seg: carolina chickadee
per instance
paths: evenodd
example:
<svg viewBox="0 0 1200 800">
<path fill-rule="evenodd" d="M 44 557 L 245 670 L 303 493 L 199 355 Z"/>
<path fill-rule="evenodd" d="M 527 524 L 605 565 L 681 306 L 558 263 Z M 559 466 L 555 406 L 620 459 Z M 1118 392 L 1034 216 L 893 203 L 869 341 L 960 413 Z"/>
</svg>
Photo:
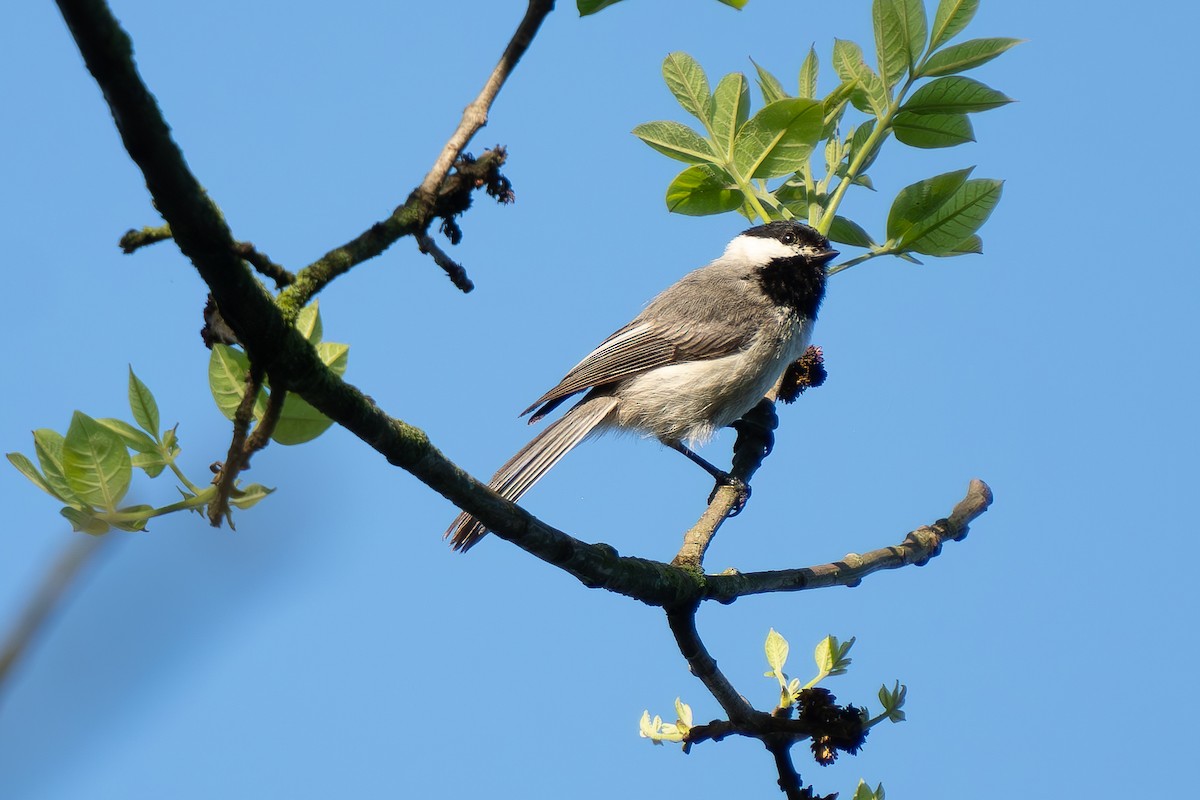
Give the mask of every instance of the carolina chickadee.
<svg viewBox="0 0 1200 800">
<path fill-rule="evenodd" d="M 805 352 L 826 286 L 826 264 L 839 254 L 817 230 L 794 221 L 777 221 L 748 229 L 731 241 L 720 258 L 691 273 L 658 295 L 632 322 L 614 333 L 525 411 L 532 425 L 577 392 L 588 390 L 581 401 L 532 440 L 496 472 L 488 486 L 501 496 L 515 502 L 569 451 L 591 434 L 611 429 L 635 431 L 652 436 L 688 456 L 722 481 L 729 477 L 697 456 L 684 444 L 697 446 L 750 410 L 777 384 L 785 369 Z M 488 532 L 484 525 L 465 512 L 457 517 L 446 533 L 456 550 L 467 550 Z"/>
</svg>

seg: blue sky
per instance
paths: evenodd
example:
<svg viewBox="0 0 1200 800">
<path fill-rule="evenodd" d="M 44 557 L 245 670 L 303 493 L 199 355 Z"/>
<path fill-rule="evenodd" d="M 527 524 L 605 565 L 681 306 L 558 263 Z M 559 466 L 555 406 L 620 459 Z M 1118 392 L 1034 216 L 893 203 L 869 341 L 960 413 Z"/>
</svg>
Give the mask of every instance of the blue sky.
<svg viewBox="0 0 1200 800">
<path fill-rule="evenodd" d="M 910 265 L 882 258 L 833 279 L 816 333 L 831 372 L 828 384 L 782 412 L 780 436 L 745 512 L 721 531 L 706 564 L 746 570 L 817 564 L 899 541 L 907 530 L 946 514 L 976 476 L 992 484 L 997 501 L 969 535 L 927 566 L 872 576 L 856 589 L 753 598 L 701 611 L 699 628 L 731 681 L 758 706 L 773 702 L 760 646 L 772 626 L 792 641 L 792 674 L 807 675 L 809 649 L 826 633 L 858 637 L 851 673 L 826 684 L 844 701 L 872 704 L 880 682 L 909 685 L 908 723 L 874 730 L 863 753 L 825 770 L 799 760 L 805 780 L 848 797 L 860 777 L 885 784 L 889 797 L 1160 796 L 1177 789 L 1192 758 L 1197 596 L 1192 566 L 1198 348 L 1193 319 L 1200 289 L 1192 243 L 1196 162 L 1184 133 L 1197 121 L 1186 91 L 1199 12 L 1179 2 L 1145 15 L 1108 1 L 1087 6 L 986 0 L 967 36 L 1014 36 L 1030 40 L 976 74 L 1021 102 L 976 117 L 977 144 L 940 152 L 889 146 L 872 172 L 879 194 L 852 193 L 843 209 L 878 233 L 894 191 L 919 178 L 963 166 L 1007 181 L 1003 201 L 983 231 L 985 255 Z M 604 797 L 686 792 L 775 797 L 771 758 L 753 741 L 700 745 L 688 757 L 636 737 L 642 709 L 666 715 L 680 695 L 703 721 L 720 714 L 674 648 L 660 612 L 580 585 L 495 538 L 459 557 L 439 539 L 456 510 L 342 430 L 309 444 L 260 453 L 247 477 L 279 489 L 228 532 L 182 516 L 111 543 L 0 695 L 0 796 L 49 798 L 232 797 Z M 471 149 L 508 144 L 515 206 L 476 201 L 455 251 L 479 287 L 464 297 L 406 240 L 321 294 L 326 339 L 351 343 L 348 377 L 393 414 L 424 429 L 448 456 L 484 479 L 532 433 L 515 415 L 660 289 L 713 257 L 744 224 L 739 218 L 669 216 L 661 198 L 676 166 L 628 134 L 637 123 L 680 115 L 658 72 L 666 52 L 687 50 L 715 77 L 761 63 L 791 83 L 811 42 L 827 63 L 834 36 L 869 42 L 871 4 L 754 0 L 740 13 L 714 2 L 630 0 L 587 20 L 560 2 Z M 291 267 L 300 267 L 389 213 L 419 181 L 496 59 L 524 4 L 244 3 L 170 4 L 115 0 L 114 10 L 134 37 L 139 65 L 194 169 L 239 236 Z M 72 412 L 123 415 L 127 364 L 155 390 L 166 423 L 179 422 L 185 470 L 198 480 L 227 447 L 227 424 L 211 402 L 199 336 L 204 285 L 169 243 L 123 257 L 114 244 L 123 231 L 158 219 L 52 3 L 10 9 L 0 51 L 8 123 L 0 127 L 2 228 L 10 282 L 0 327 L 9 363 L 0 447 L 32 453 L 32 428 L 65 428 Z M 669 560 L 709 489 L 707 477 L 656 443 L 617 437 L 580 447 L 527 497 L 527 508 L 558 527 L 628 553 Z M 0 619 L 8 620 L 71 536 L 52 501 L 5 467 L 0 489 L 9 517 L 0 538 Z M 165 504 L 174 490 L 163 480 L 134 484 L 134 498 Z M 716 462 L 728 458 L 728 434 L 703 451 Z"/>
</svg>

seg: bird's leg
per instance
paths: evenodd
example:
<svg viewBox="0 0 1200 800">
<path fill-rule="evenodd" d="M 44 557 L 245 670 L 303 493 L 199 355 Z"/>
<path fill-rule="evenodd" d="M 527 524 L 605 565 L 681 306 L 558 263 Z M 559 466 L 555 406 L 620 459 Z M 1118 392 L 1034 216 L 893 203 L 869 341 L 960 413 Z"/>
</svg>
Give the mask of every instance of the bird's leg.
<svg viewBox="0 0 1200 800">
<path fill-rule="evenodd" d="M 738 499 L 728 516 L 735 516 L 743 509 L 751 494 L 750 486 L 746 482 L 715 466 L 678 441 L 664 441 L 668 446 L 679 452 L 706 471 L 717 482 L 707 501 L 711 503 L 718 489 L 723 486 L 732 486 L 738 491 Z"/>
</svg>

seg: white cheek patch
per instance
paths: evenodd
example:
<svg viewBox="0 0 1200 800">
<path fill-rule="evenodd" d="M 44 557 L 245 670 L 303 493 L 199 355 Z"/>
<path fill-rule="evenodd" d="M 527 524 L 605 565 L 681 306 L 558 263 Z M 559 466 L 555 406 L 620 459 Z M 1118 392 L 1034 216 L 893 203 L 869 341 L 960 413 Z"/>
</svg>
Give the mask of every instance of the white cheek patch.
<svg viewBox="0 0 1200 800">
<path fill-rule="evenodd" d="M 739 235 L 730 242 L 725 251 L 724 258 L 729 259 L 735 259 L 745 263 L 758 266 L 767 264 L 777 258 L 783 258 L 794 257 L 797 253 L 796 249 L 783 243 L 776 239 L 744 235 Z"/>
</svg>

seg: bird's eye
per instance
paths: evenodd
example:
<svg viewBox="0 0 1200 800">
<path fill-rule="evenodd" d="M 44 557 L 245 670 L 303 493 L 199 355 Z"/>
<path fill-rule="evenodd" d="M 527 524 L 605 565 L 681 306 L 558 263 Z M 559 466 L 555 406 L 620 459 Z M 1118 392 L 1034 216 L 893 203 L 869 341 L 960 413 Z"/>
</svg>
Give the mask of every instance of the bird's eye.
<svg viewBox="0 0 1200 800">
<path fill-rule="evenodd" d="M 797 237 L 795 233 L 791 232 L 785 232 L 781 238 L 781 242 L 786 245 L 793 245 L 797 243 Z"/>
</svg>

